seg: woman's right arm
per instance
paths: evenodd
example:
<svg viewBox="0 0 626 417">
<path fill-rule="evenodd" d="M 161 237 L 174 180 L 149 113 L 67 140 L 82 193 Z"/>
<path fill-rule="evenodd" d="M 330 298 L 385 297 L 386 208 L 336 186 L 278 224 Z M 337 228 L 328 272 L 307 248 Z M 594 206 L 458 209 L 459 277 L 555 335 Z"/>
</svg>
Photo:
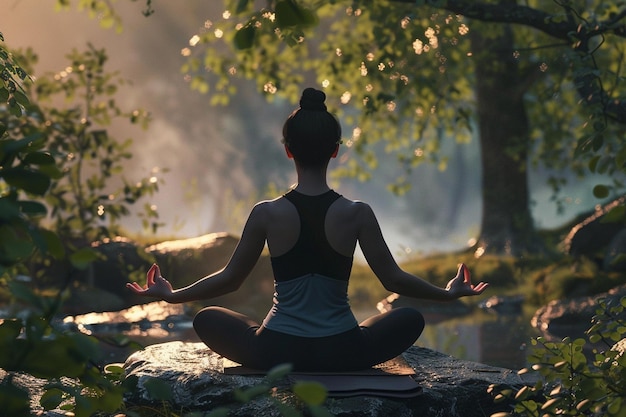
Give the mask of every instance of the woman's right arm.
<svg viewBox="0 0 626 417">
<path fill-rule="evenodd" d="M 358 224 L 358 235 L 359 245 L 368 263 L 375 274 L 387 290 L 402 295 L 417 298 L 447 301 L 461 297 L 480 294 L 488 287 L 487 283 L 482 282 L 476 285 L 472 285 L 469 271 L 465 265 L 461 264 L 455 277 L 450 281 L 445 289 L 434 285 L 418 277 L 403 271 L 395 261 L 384 239 L 379 224 L 373 211 L 370 206 L 364 203 L 359 203 L 357 218 Z"/>
<path fill-rule="evenodd" d="M 202 278 L 186 287 L 174 290 L 168 281 L 162 277 L 158 265 L 153 265 L 148 272 L 146 283 L 143 287 L 137 283 L 128 283 L 127 287 L 136 294 L 157 298 L 172 303 L 179 303 L 212 298 L 232 292 L 238 289 L 247 277 L 255 265 L 264 247 L 266 238 L 266 222 L 267 218 L 264 204 L 260 203 L 254 207 L 244 227 L 241 238 L 229 261 L 223 269 L 215 273 Z"/>
</svg>

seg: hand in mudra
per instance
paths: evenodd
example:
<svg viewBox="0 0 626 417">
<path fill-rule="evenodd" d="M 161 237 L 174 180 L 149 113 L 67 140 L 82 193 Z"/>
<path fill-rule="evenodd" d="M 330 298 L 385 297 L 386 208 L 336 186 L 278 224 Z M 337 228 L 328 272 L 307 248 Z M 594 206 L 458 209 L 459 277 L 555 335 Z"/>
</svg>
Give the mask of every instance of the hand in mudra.
<svg viewBox="0 0 626 417">
<path fill-rule="evenodd" d="M 483 282 L 481 282 L 475 285 L 471 283 L 471 275 L 466 265 L 462 263 L 459 267 L 457 274 L 453 279 L 448 282 L 446 289 L 454 298 L 456 298 L 481 294 L 490 284 Z"/>
<path fill-rule="evenodd" d="M 146 284 L 142 286 L 135 282 L 127 283 L 125 286 L 135 293 L 139 295 L 153 297 L 165 300 L 172 294 L 173 290 L 171 285 L 161 274 L 159 266 L 154 263 L 147 273 Z"/>
</svg>

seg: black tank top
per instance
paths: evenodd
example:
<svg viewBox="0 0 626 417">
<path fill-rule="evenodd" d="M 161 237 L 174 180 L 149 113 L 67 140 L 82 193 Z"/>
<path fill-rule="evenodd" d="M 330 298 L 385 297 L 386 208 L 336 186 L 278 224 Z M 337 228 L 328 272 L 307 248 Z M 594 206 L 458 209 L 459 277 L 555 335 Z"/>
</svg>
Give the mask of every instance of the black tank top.
<svg viewBox="0 0 626 417">
<path fill-rule="evenodd" d="M 319 274 L 334 279 L 348 281 L 353 263 L 353 257 L 344 256 L 333 249 L 328 242 L 325 232 L 325 218 L 330 205 L 342 196 L 332 190 L 320 195 L 314 196 L 305 195 L 294 190 L 292 190 L 283 196 L 294 205 L 299 215 L 300 221 L 300 233 L 296 244 L 286 253 L 277 257 L 272 257 L 271 261 L 275 280 L 279 282 L 294 279 L 309 274 Z"/>
</svg>

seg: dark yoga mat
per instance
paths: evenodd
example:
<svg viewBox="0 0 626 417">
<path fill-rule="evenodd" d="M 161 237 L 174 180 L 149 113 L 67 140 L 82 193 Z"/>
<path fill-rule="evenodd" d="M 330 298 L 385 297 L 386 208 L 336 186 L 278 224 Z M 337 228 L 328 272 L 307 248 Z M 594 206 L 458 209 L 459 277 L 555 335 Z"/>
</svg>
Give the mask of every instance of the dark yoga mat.
<svg viewBox="0 0 626 417">
<path fill-rule="evenodd" d="M 410 398 L 420 394 L 422 389 L 413 378 L 416 371 L 400 356 L 368 369 L 342 372 L 293 372 L 288 376 L 293 382 L 300 381 L 317 382 L 325 386 L 330 397 L 345 397 L 363 395 L 400 398 Z M 224 359 L 224 374 L 236 375 L 263 376 L 266 372 L 244 367 L 234 362 Z"/>
</svg>

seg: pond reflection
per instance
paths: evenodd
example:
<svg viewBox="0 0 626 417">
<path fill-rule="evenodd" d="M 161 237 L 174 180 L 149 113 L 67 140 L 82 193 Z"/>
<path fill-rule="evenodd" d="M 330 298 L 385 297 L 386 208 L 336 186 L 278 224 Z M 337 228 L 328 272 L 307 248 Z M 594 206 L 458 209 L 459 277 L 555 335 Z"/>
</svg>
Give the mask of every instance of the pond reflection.
<svg viewBox="0 0 626 417">
<path fill-rule="evenodd" d="M 526 366 L 527 345 L 531 337 L 538 336 L 530 324 L 530 318 L 522 314 L 516 315 L 491 314 L 481 310 L 475 310 L 460 317 L 425 314 L 426 326 L 423 334 L 417 341 L 417 345 L 433 349 L 459 358 L 516 370 Z M 184 305 L 173 305 L 162 302 L 155 302 L 116 312 L 94 313 L 70 317 L 63 320 L 64 326 L 98 337 L 102 342 L 105 353 L 104 362 L 123 362 L 130 353 L 141 346 L 177 340 L 195 342 L 199 341 L 192 327 L 191 316 L 185 309 Z M 354 311 L 359 321 L 379 312 L 375 309 Z"/>
<path fill-rule="evenodd" d="M 476 311 L 466 316 L 433 323 L 428 321 L 423 334 L 418 341 L 418 345 L 426 347 L 463 359 L 515 370 L 523 368 L 527 365 L 527 348 L 531 338 L 539 335 L 530 325 L 530 318 L 522 314 L 513 316 L 509 315 L 504 316 L 491 314 L 480 311 Z"/>
</svg>

